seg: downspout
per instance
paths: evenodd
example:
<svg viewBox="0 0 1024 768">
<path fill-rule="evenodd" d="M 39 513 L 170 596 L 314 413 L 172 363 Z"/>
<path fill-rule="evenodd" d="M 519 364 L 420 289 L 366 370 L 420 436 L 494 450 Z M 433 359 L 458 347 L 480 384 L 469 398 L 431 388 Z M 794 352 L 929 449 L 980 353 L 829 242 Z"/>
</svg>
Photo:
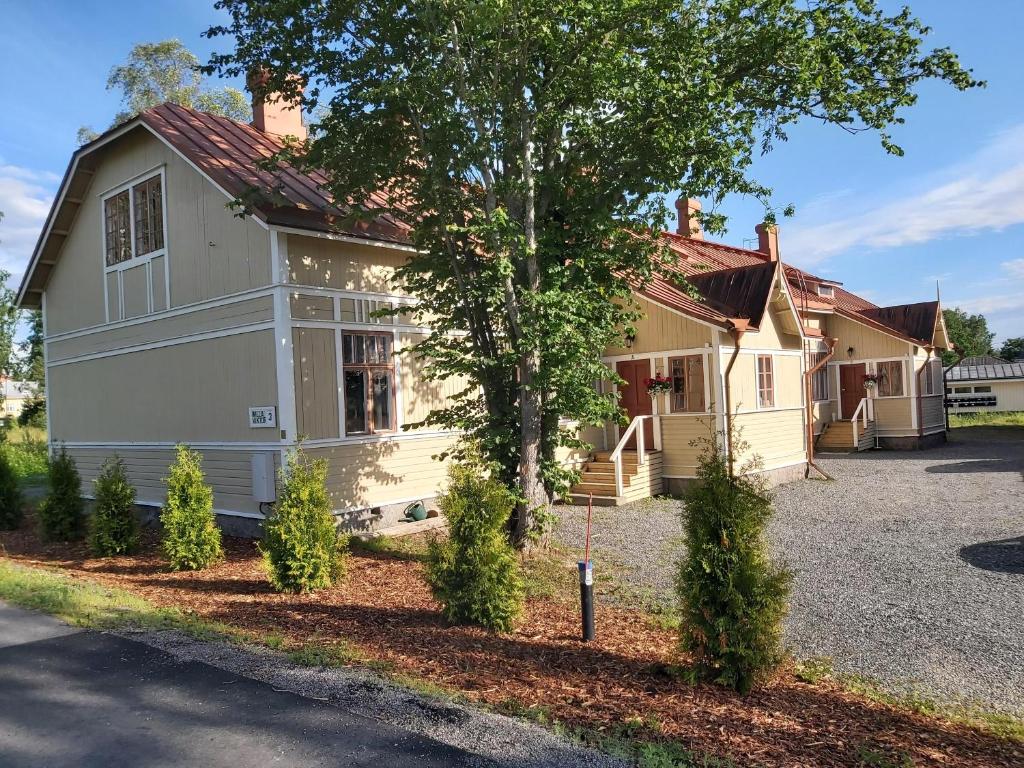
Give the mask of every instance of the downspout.
<svg viewBox="0 0 1024 768">
<path fill-rule="evenodd" d="M 804 373 L 805 399 L 807 410 L 807 469 L 805 473 L 805 478 L 809 476 L 812 466 L 820 475 L 829 480 L 834 479 L 814 462 L 814 435 L 813 431 L 814 421 L 813 411 L 814 405 L 812 387 L 812 376 L 834 357 L 835 347 L 838 342 L 838 338 L 825 338 L 825 343 L 828 348 L 826 356 L 814 366 Z"/>
<path fill-rule="evenodd" d="M 952 368 L 958 366 L 966 356 L 965 351 L 960 349 L 955 344 L 950 343 L 952 350 L 956 352 L 957 356 L 957 360 L 948 367 L 944 368 L 942 379 L 944 415 L 945 419 L 945 426 L 947 433 L 950 429 L 949 422 L 949 409 L 947 404 L 946 391 L 946 376 Z"/>
<path fill-rule="evenodd" d="M 734 348 L 725 372 L 724 381 L 725 411 L 725 435 L 729 478 L 734 478 L 734 455 L 732 441 L 732 405 L 730 375 L 740 350 L 740 341 L 744 333 L 748 328 L 748 320 L 736 318 L 729 320 L 729 326 L 728 331 L 734 342 Z"/>
<path fill-rule="evenodd" d="M 923 390 L 921 384 L 921 375 L 929 364 L 934 347 L 927 344 L 924 348 L 927 354 L 925 363 L 917 371 L 915 376 L 917 388 L 917 412 L 918 422 L 919 444 L 924 435 L 923 412 Z M 944 384 L 943 386 L 943 398 L 944 396 Z"/>
</svg>

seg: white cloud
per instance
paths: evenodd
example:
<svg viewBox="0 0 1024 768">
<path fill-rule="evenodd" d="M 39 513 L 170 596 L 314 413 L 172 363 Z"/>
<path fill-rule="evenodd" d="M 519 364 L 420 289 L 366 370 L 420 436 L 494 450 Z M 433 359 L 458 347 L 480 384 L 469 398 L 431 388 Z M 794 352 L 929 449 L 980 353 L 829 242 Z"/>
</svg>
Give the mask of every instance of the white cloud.
<svg viewBox="0 0 1024 768">
<path fill-rule="evenodd" d="M 848 194 L 813 200 L 786 232 L 786 248 L 796 262 L 810 265 L 855 248 L 883 248 L 922 243 L 948 236 L 1000 230 L 1024 222 L 1024 123 L 996 135 L 986 146 L 969 158 L 916 181 L 907 195 L 880 199 L 873 205 L 851 209 Z M 842 200 L 842 208 L 834 203 Z"/>
<path fill-rule="evenodd" d="M 0 268 L 12 273 L 12 282 L 16 282 L 23 272 L 31 254 L 50 208 L 53 197 L 53 190 L 60 178 L 49 172 L 38 171 L 18 166 L 0 163 L 0 211 L 4 215 L 0 222 Z"/>
<path fill-rule="evenodd" d="M 1001 263 L 1001 267 L 1011 275 L 1013 278 L 1024 279 L 1024 258 L 1021 258 Z"/>
</svg>

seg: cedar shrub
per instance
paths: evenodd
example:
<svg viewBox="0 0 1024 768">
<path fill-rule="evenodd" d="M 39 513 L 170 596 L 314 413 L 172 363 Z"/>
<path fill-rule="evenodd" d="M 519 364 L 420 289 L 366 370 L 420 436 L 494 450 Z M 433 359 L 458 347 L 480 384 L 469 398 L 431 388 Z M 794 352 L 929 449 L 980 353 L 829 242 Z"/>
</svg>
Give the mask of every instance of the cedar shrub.
<svg viewBox="0 0 1024 768">
<path fill-rule="evenodd" d="M 300 448 L 290 452 L 280 474 L 281 490 L 273 511 L 264 524 L 264 536 L 261 546 L 269 578 L 275 589 L 282 592 L 306 593 L 331 586 L 343 577 L 349 537 L 338 531 L 326 486 L 327 464 L 324 459 L 310 460 Z"/>
<path fill-rule="evenodd" d="M 123 460 L 115 456 L 105 462 L 98 477 L 94 480 L 95 506 L 90 522 L 89 543 L 95 555 L 102 557 L 107 557 L 131 553 L 138 544 L 139 528 L 134 509 L 136 492 L 127 477 Z"/>
<path fill-rule="evenodd" d="M 737 477 L 730 477 L 728 461 L 713 435 L 703 440 L 705 447 L 699 462 L 696 482 L 686 491 L 683 518 L 685 556 L 681 559 L 677 580 L 677 591 L 681 607 L 681 646 L 695 659 L 695 672 L 701 677 L 744 693 L 776 667 L 783 657 L 781 646 L 782 627 L 793 575 L 784 565 L 773 562 L 768 552 L 764 532 L 773 512 L 771 496 L 763 479 L 750 473 L 760 468 L 757 459 L 746 462 Z M 730 443 L 739 455 L 748 449 L 736 434 Z"/>
<path fill-rule="evenodd" d="M 22 522 L 24 501 L 20 486 L 6 450 L 0 450 L 0 530 L 13 530 L 18 528 Z"/>
<path fill-rule="evenodd" d="M 445 616 L 453 623 L 480 625 L 491 630 L 509 632 L 522 610 L 525 589 L 517 557 L 507 535 L 508 520 L 516 504 L 516 497 L 498 480 L 486 474 L 476 462 L 465 465 L 451 464 L 447 490 L 438 499 L 438 505 L 448 522 L 449 535 L 446 541 L 431 540 L 426 567 L 426 578 L 435 598 L 442 604 Z"/>
<path fill-rule="evenodd" d="M 47 541 L 68 541 L 80 539 L 84 533 L 85 525 L 84 509 L 85 503 L 81 493 L 81 479 L 74 459 L 66 452 L 66 448 L 62 445 L 58 454 L 50 463 L 48 471 L 49 493 L 39 507 L 39 516 L 42 538 Z"/>
<path fill-rule="evenodd" d="M 169 476 L 165 481 L 167 488 L 166 502 L 160 517 L 162 528 L 162 550 L 173 571 L 201 570 L 223 559 L 221 532 L 216 523 L 213 507 L 213 492 L 211 487 L 205 483 L 201 455 L 184 445 L 177 445 L 175 461 L 169 469 Z"/>
</svg>

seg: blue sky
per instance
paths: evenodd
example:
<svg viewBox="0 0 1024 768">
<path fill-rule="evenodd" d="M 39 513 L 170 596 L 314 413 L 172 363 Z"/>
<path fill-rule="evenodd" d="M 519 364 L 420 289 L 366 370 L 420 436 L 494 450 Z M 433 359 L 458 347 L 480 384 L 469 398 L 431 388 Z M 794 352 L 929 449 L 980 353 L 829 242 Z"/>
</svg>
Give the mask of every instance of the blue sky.
<svg viewBox="0 0 1024 768">
<path fill-rule="evenodd" d="M 988 0 L 982 5 L 949 0 L 907 0 L 921 18 L 934 28 L 930 44 L 951 46 L 989 87 L 962 94 L 935 82 L 924 85 L 918 105 L 904 114 L 908 124 L 895 132 L 907 155 L 899 159 L 886 155 L 873 135 L 851 136 L 836 128 L 807 123 L 792 130 L 790 141 L 756 162 L 754 176 L 775 189 L 777 205 L 795 204 L 797 216 L 781 221 L 780 246 L 785 260 L 842 283 L 880 305 L 930 300 L 940 280 L 943 304 L 985 314 L 998 339 L 1024 335 L 1024 95 L 1024 70 L 1019 61 L 1019 30 L 1024 28 L 1024 4 L 1013 0 Z M 153 0 L 147 3 L 105 3 L 64 2 L 7 4 L 0 33 L 0 102 L 6 106 L 0 125 L 0 209 L 7 215 L 0 225 L 0 266 L 20 276 L 72 151 L 78 126 L 106 127 L 118 107 L 118 95 L 104 91 L 109 68 L 123 60 L 134 43 L 178 37 L 201 58 L 226 40 L 206 41 L 199 34 L 219 17 L 209 0 Z M 722 209 L 731 218 L 725 242 L 748 246 L 762 213 L 755 201 L 732 199 Z"/>
</svg>

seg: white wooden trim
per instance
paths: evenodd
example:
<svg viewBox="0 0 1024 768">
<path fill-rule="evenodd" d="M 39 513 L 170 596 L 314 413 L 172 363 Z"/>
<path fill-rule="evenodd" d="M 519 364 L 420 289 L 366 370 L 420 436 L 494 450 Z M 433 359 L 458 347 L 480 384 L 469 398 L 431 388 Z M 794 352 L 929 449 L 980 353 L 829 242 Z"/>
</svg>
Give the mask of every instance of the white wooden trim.
<svg viewBox="0 0 1024 768">
<path fill-rule="evenodd" d="M 444 438 L 453 438 L 461 433 L 457 431 L 431 431 L 396 434 L 392 433 L 354 436 L 350 438 L 327 438 L 303 441 L 303 447 L 321 447 L 344 446 L 385 442 L 400 442 Z M 141 441 L 137 442 L 89 441 L 61 441 L 62 444 L 72 448 L 83 448 L 133 450 L 164 450 L 176 448 L 177 441 Z M 188 445 L 198 450 L 255 451 L 278 452 L 282 447 L 281 441 L 266 442 L 244 441 L 210 441 L 206 442 L 192 441 Z M 289 444 L 297 442 L 290 439 Z"/>
<path fill-rule="evenodd" d="M 399 332 L 407 332 L 424 334 L 433 333 L 433 329 L 420 326 L 407 325 L 380 324 L 369 322 L 364 322 L 333 320 L 323 320 L 305 318 L 301 319 L 291 319 L 292 327 L 309 328 L 332 328 L 339 327 L 356 331 L 373 332 L 386 334 L 392 331 Z"/>
<path fill-rule="evenodd" d="M 52 342 L 61 341 L 110 331 L 143 323 L 147 323 L 213 308 L 233 304 L 255 298 L 272 295 L 274 289 L 270 286 L 265 286 L 219 297 L 204 300 L 162 311 L 149 315 L 132 318 L 117 322 L 100 324 L 48 336 L 46 340 Z"/>
<path fill-rule="evenodd" d="M 614 364 L 621 361 L 641 360 L 646 358 L 667 357 L 674 357 L 698 354 L 708 354 L 712 351 L 710 347 L 705 346 L 693 348 L 668 350 L 662 350 L 651 352 L 641 352 L 629 354 L 609 356 L 602 356 L 601 361 L 606 364 Z"/>
<path fill-rule="evenodd" d="M 345 235 L 285 226 L 271 225 L 269 230 L 289 234 L 293 234 L 308 237 L 384 248 L 414 253 L 422 253 L 414 246 L 375 239 L 357 237 L 350 235 Z"/>
<path fill-rule="evenodd" d="M 297 439 L 297 412 L 294 376 L 294 355 L 290 314 L 290 303 L 286 287 L 280 284 L 283 276 L 287 276 L 289 269 L 287 235 L 271 232 L 270 237 L 271 275 L 276 286 L 273 292 L 273 320 L 272 324 L 275 340 L 275 369 L 278 398 L 278 423 L 281 444 L 288 444 Z"/>
<path fill-rule="evenodd" d="M 336 359 L 335 364 L 335 372 L 337 383 L 338 421 L 338 427 L 339 437 L 345 437 L 345 415 L 346 403 L 344 389 L 344 375 L 342 359 L 343 355 L 342 332 L 342 327 L 335 327 L 333 330 L 334 346 Z"/>
<path fill-rule="evenodd" d="M 81 355 L 66 358 L 47 364 L 47 369 L 91 360 L 100 359 L 173 346 L 194 342 L 267 330 L 272 330 L 276 327 L 273 321 L 262 321 L 258 323 L 234 326 L 202 333 L 184 335 L 163 340 Z"/>
<path fill-rule="evenodd" d="M 41 304 L 40 309 L 42 321 L 43 343 L 44 373 L 44 389 L 46 424 L 46 430 L 48 454 L 52 457 L 53 449 L 53 435 L 51 427 L 52 409 L 52 400 L 47 376 L 49 352 L 48 351 L 48 343 L 46 340 L 47 316 L 46 293 L 44 289 L 41 295 Z"/>
<path fill-rule="evenodd" d="M 781 357 L 788 356 L 803 356 L 803 350 L 795 350 L 772 348 L 754 348 L 740 347 L 740 354 L 768 354 Z M 724 345 L 720 349 L 725 353 L 731 355 L 736 346 L 732 345 Z"/>
<path fill-rule="evenodd" d="M 394 396 L 393 400 L 395 413 L 393 418 L 395 431 L 400 430 L 404 424 L 404 413 L 401 382 L 402 367 L 399 363 L 399 332 L 397 328 L 393 332 L 392 353 L 393 361 L 393 369 L 392 384 L 394 388 Z"/>
<path fill-rule="evenodd" d="M 418 304 L 418 298 L 402 294 L 395 294 L 327 288 L 294 283 L 284 280 L 291 294 L 296 295 L 304 294 L 328 296 L 340 298 L 349 298 L 357 300 L 366 300 L 385 301 L 399 304 L 412 306 Z"/>
</svg>

